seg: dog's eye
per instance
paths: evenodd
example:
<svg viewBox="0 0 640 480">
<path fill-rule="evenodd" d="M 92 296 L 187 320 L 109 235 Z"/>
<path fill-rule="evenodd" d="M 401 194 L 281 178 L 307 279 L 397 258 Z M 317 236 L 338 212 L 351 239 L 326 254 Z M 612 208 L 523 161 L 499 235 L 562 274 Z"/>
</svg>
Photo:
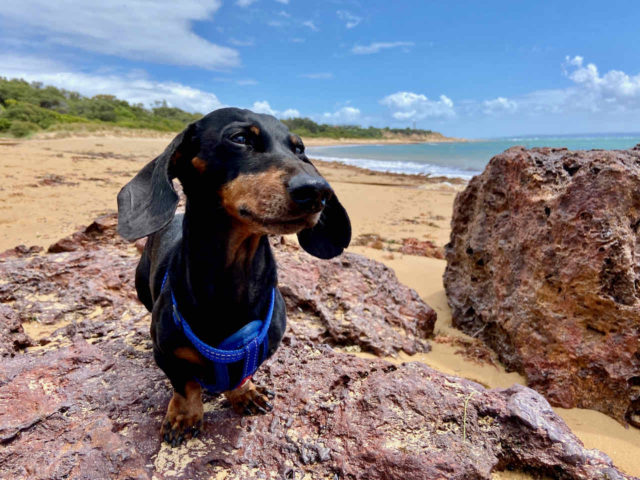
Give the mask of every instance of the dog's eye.
<svg viewBox="0 0 640 480">
<path fill-rule="evenodd" d="M 231 137 L 230 140 L 235 143 L 244 145 L 248 144 L 246 135 L 240 133 Z"/>
<path fill-rule="evenodd" d="M 298 155 L 303 154 L 305 150 L 304 147 L 305 146 L 295 145 L 294 148 L 294 153 Z"/>
</svg>

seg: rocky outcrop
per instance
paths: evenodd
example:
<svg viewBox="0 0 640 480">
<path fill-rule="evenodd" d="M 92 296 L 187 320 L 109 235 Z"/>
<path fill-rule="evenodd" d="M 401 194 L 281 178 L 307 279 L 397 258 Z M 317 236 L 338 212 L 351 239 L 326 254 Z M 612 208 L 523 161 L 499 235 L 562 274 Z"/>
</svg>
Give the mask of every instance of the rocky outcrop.
<svg viewBox="0 0 640 480">
<path fill-rule="evenodd" d="M 124 322 L 127 330 L 95 343 L 76 337 L 69 346 L 35 355 L 19 355 L 7 361 L 0 377 L 0 440 L 3 444 L 0 462 L 4 478 L 55 479 L 69 478 L 202 479 L 306 478 L 395 479 L 489 479 L 493 470 L 513 469 L 578 479 L 631 478 L 618 472 L 603 453 L 585 450 L 539 394 L 519 385 L 506 390 L 488 391 L 472 382 L 446 376 L 416 362 L 396 367 L 386 362 L 365 360 L 291 338 L 256 379 L 278 392 L 273 413 L 255 417 L 239 417 L 218 398 L 208 398 L 205 404 L 205 427 L 201 436 L 175 448 L 160 443 L 159 428 L 170 394 L 166 380 L 152 362 L 141 322 Z"/>
<path fill-rule="evenodd" d="M 290 327 L 294 333 L 314 341 L 349 347 L 383 356 L 392 356 L 401 350 L 409 354 L 429 351 L 429 346 L 425 339 L 432 335 L 437 314 L 421 300 L 415 291 L 399 283 L 393 271 L 384 265 L 356 254 L 346 253 L 330 261 L 316 259 L 307 254 L 295 245 L 276 245 L 276 256 L 279 269 L 279 285 L 287 304 L 290 323 Z"/>
<path fill-rule="evenodd" d="M 76 236 L 76 248 L 61 253 L 7 258 L 0 262 L 0 302 L 16 314 L 34 346 L 12 346 L 0 369 L 0 469 L 3 479 L 198 479 L 223 478 L 228 480 L 325 478 L 334 479 L 490 479 L 492 472 L 511 469 L 573 479 L 632 478 L 618 471 L 603 453 L 585 449 L 539 394 L 519 385 L 506 390 L 487 390 L 476 383 L 445 375 L 418 363 L 395 365 L 383 360 L 368 360 L 335 350 L 326 344 L 375 345 L 364 327 L 356 325 L 357 336 L 346 336 L 328 319 L 342 313 L 352 322 L 359 313 L 352 302 L 362 293 L 373 315 L 389 320 L 389 328 L 408 345 L 414 345 L 421 326 L 408 324 L 408 314 L 422 314 L 428 310 L 410 291 L 393 285 L 378 287 L 374 279 L 397 282 L 389 272 L 373 262 L 351 255 L 327 264 L 326 271 L 292 246 L 279 247 L 279 260 L 288 303 L 302 309 L 290 317 L 290 329 L 276 355 L 260 369 L 256 382 L 277 391 L 273 411 L 263 416 L 239 417 L 217 397 L 206 397 L 203 434 L 174 449 L 160 441 L 159 429 L 171 392 L 167 380 L 153 362 L 148 331 L 150 317 L 133 295 L 133 271 L 138 253 L 135 246 L 121 242 L 108 226 L 84 237 Z M 342 268 L 345 278 L 340 291 L 333 291 L 328 284 Z M 318 282 L 327 294 L 296 276 L 296 269 Z M 371 335 L 385 339 L 380 318 Z M 321 300 L 330 304 L 324 310 L 313 302 Z M 364 285 L 352 291 L 360 274 Z M 367 295 L 374 291 L 379 298 L 374 303 Z"/>
<path fill-rule="evenodd" d="M 487 343 L 507 366 L 524 374 L 530 386 L 544 394 L 553 405 L 595 409 L 640 427 L 640 236 L 640 146 L 628 151 L 571 152 L 564 149 L 537 149 L 512 148 L 492 159 L 482 174 L 474 178 L 455 201 L 450 244 L 446 247 L 447 266 L 444 280 L 455 326 Z"/>
<path fill-rule="evenodd" d="M 399 283 L 392 270 L 379 263 L 358 255 L 347 253 L 331 261 L 319 260 L 307 254 L 295 245 L 273 242 L 279 269 L 279 284 L 288 307 L 289 319 L 299 319 L 290 327 L 294 334 L 316 341 L 386 356 L 395 356 L 400 350 L 410 354 L 429 351 L 428 337 L 432 334 L 436 313 L 418 297 L 416 292 Z M 76 329 L 88 317 L 104 315 L 107 308 L 111 319 L 119 318 L 124 314 L 122 296 L 135 300 L 134 271 L 139 255 L 135 247 L 116 236 L 116 216 L 106 216 L 98 219 L 85 229 L 55 243 L 47 251 L 59 254 L 42 256 L 6 252 L 4 262 L 0 263 L 0 277 L 10 281 L 0 284 L 0 302 L 12 302 L 12 316 L 17 315 L 32 331 L 49 333 L 56 324 L 62 323 Z M 147 312 L 134 302 L 130 314 L 141 315 Z M 16 336 L 15 341 L 20 344 L 27 340 Z M 20 333 L 20 324 L 9 328 Z M 46 337 L 37 342 L 49 342 Z"/>
</svg>

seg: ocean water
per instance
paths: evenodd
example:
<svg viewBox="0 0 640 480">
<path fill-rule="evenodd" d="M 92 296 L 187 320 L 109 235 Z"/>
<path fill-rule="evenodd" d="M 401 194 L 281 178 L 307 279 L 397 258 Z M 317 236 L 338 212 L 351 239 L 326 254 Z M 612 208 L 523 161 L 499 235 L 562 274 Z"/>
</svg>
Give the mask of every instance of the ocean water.
<svg viewBox="0 0 640 480">
<path fill-rule="evenodd" d="M 552 136 L 518 137 L 465 142 L 388 145 L 346 145 L 323 147 L 308 147 L 307 152 L 308 157 L 329 161 L 336 161 L 372 170 L 399 173 L 424 174 L 468 179 L 481 172 L 492 157 L 513 146 L 538 147 L 565 147 L 571 150 L 612 149 L 628 149 L 640 143 L 640 133 L 636 134 L 568 136 Z"/>
</svg>

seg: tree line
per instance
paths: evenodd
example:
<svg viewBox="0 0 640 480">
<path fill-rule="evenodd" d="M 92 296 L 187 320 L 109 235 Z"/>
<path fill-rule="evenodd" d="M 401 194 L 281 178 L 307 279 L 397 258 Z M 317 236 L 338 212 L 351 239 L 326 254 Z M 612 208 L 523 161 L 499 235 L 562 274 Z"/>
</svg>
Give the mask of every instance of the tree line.
<svg viewBox="0 0 640 480">
<path fill-rule="evenodd" d="M 131 103 L 106 94 L 87 97 L 75 92 L 44 85 L 39 82 L 30 82 L 20 79 L 9 79 L 0 77 L 0 134 L 21 137 L 43 130 L 71 129 L 89 126 L 95 128 L 111 125 L 128 128 L 138 128 L 169 132 L 182 130 L 185 125 L 201 117 L 202 113 L 190 113 L 162 102 L 157 102 L 151 107 Z M 339 125 L 319 124 L 308 118 L 291 118 L 282 120 L 290 130 L 303 137 L 351 138 L 371 139 L 382 138 L 391 134 L 397 136 L 424 135 L 434 133 L 430 130 L 365 127 L 355 125 Z"/>
</svg>

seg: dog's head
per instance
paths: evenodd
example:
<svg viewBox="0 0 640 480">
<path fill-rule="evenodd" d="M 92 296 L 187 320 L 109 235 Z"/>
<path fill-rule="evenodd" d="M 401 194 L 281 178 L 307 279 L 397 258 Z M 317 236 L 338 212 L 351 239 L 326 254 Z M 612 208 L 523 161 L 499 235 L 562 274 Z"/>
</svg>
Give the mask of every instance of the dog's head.
<svg viewBox="0 0 640 480">
<path fill-rule="evenodd" d="M 274 117 L 236 108 L 225 108 L 214 111 L 190 125 L 174 139 L 163 153 L 143 168 L 118 194 L 118 232 L 127 239 L 134 240 L 159 230 L 171 221 L 178 203 L 178 197 L 170 179 L 178 177 L 190 202 L 222 209 L 238 224 L 254 234 L 276 234 L 297 233 L 301 246 L 308 252 L 320 258 L 331 258 L 340 254 L 350 243 L 351 229 L 348 216 L 331 187 L 306 157 L 301 139 L 288 131 L 287 127 Z"/>
</svg>

